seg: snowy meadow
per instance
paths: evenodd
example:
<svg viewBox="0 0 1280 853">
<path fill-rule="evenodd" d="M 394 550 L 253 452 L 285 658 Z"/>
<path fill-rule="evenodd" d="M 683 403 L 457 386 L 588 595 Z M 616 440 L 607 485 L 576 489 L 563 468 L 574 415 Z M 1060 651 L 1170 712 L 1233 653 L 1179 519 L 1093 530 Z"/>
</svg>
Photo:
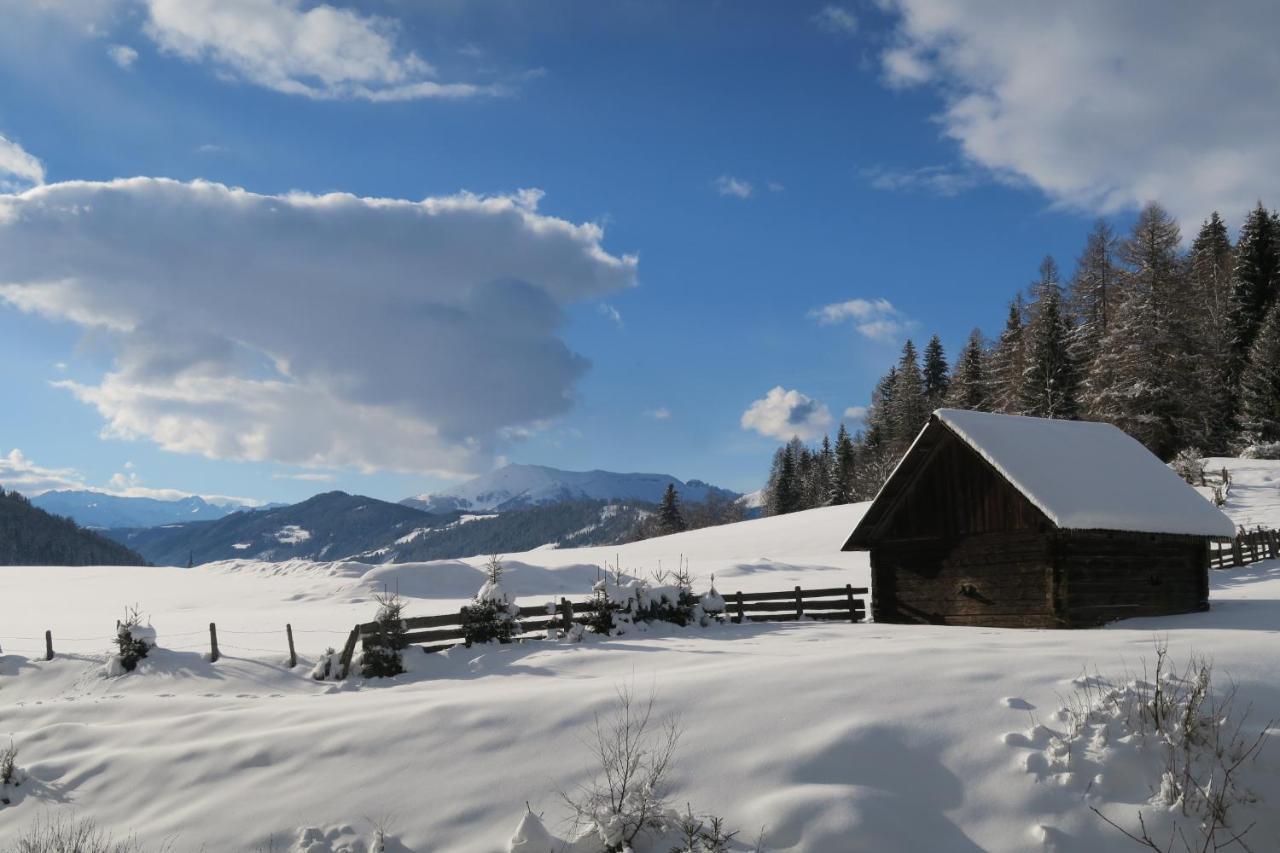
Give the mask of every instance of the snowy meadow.
<svg viewBox="0 0 1280 853">
<path fill-rule="evenodd" d="M 0 568 L 0 736 L 16 748 L 15 777 L 0 811 L 0 850 L 13 847 L 37 825 L 82 819 L 149 849 L 359 851 L 470 851 L 603 849 L 598 831 L 571 845 L 572 811 L 564 799 L 596 777 L 590 734 L 597 720 L 614 721 L 620 688 L 653 705 L 653 728 L 677 718 L 680 737 L 667 775 L 670 808 L 723 818 L 732 850 L 805 851 L 896 850 L 1089 851 L 1138 849 L 1144 830 L 1160 849 L 1212 849 L 1239 834 L 1249 850 L 1280 849 L 1280 755 L 1263 735 L 1280 733 L 1280 560 L 1212 574 L 1211 611 L 1072 632 L 826 622 L 638 626 L 621 636 L 463 647 L 429 655 L 406 649 L 404 674 L 388 679 L 314 680 L 311 669 L 327 648 L 339 646 L 354 623 L 372 618 L 376 593 L 397 588 L 411 616 L 456 612 L 484 583 L 484 558 L 414 564 L 228 562 L 195 568 Z M 640 574 L 687 560 L 702 589 L 714 578 L 720 592 L 868 584 L 867 555 L 837 551 L 866 506 L 858 504 L 728 525 L 606 549 L 542 550 L 506 556 L 504 586 L 524 604 L 587 594 L 606 562 Z M 1240 463 L 1226 509 L 1243 524 L 1278 523 L 1274 463 Z M 155 646 L 131 674 L 109 674 L 115 620 L 134 603 L 156 631 Z M 665 835 L 641 834 L 634 850 L 667 852 L 679 839 L 674 824 Z M 222 658 L 208 661 L 208 622 L 217 621 Z M 289 667 L 284 624 L 293 625 L 300 663 Z M 53 632 L 56 657 L 43 661 L 43 631 Z"/>
</svg>

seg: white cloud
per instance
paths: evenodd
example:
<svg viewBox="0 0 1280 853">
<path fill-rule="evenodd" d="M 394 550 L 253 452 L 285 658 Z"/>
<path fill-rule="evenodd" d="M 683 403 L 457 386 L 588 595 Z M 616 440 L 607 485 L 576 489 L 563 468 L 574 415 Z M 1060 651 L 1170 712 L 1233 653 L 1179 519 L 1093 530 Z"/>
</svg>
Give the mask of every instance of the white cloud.
<svg viewBox="0 0 1280 853">
<path fill-rule="evenodd" d="M 353 98 L 375 101 L 397 101 L 424 98 L 462 98 L 499 92 L 498 88 L 465 83 L 438 83 L 435 69 L 415 53 L 397 46 L 399 23 L 395 20 L 326 4 L 304 6 L 299 0 L 145 0 L 148 12 L 146 31 L 162 50 L 191 62 L 208 62 L 224 75 L 283 93 L 320 99 Z"/>
<path fill-rule="evenodd" d="M 291 480 L 305 482 L 332 482 L 336 480 L 336 476 L 332 474 L 313 472 L 301 472 L 297 473 L 279 473 L 273 474 L 273 479 L 278 480 Z"/>
<path fill-rule="evenodd" d="M 52 490 L 76 490 L 86 488 L 82 476 L 77 470 L 67 468 L 57 469 L 41 467 L 30 460 L 18 449 L 12 449 L 7 456 L 0 454 L 0 486 L 7 490 L 17 491 L 29 496 Z"/>
<path fill-rule="evenodd" d="M 108 55 L 121 69 L 130 69 L 138 58 L 138 52 L 134 49 L 128 46 L 120 44 L 111 44 L 107 50 Z"/>
<path fill-rule="evenodd" d="M 838 303 L 832 303 L 810 311 L 809 315 L 825 326 L 850 321 L 858 333 L 871 340 L 886 343 L 894 342 L 916 324 L 904 315 L 885 298 L 869 299 L 858 298 Z"/>
<path fill-rule="evenodd" d="M 601 302 L 597 307 L 598 313 L 607 318 L 620 328 L 624 325 L 622 316 L 619 310 L 614 306 L 610 304 Z"/>
<path fill-rule="evenodd" d="M 844 420 L 854 423 L 861 422 L 865 420 L 868 414 L 868 408 L 864 406 L 850 406 L 845 409 L 843 415 Z"/>
<path fill-rule="evenodd" d="M 23 149 L 19 144 L 0 135 L 0 191 L 35 185 L 43 184 L 45 177 L 44 167 L 40 160 Z"/>
<path fill-rule="evenodd" d="M 655 420 L 667 420 L 671 418 L 671 413 L 668 408 L 664 406 L 661 406 L 654 409 L 646 410 L 644 415 Z"/>
<path fill-rule="evenodd" d="M 137 178 L 116 181 L 59 183 L 0 197 L 0 303 L 79 324 L 117 347 L 115 367 L 95 384 L 57 383 L 103 415 L 106 436 L 154 441 L 165 449 L 214 458 L 436 473 L 481 470 L 507 431 L 549 420 L 571 408 L 574 385 L 589 364 L 557 338 L 567 304 L 598 299 L 635 283 L 636 260 L 607 254 L 599 225 L 573 223 L 539 213 L 536 190 L 496 198 L 463 194 L 418 202 L 347 195 L 262 195 L 214 183 Z"/>
<path fill-rule="evenodd" d="M 785 185 L 780 182 L 774 181 L 769 181 L 766 185 L 768 190 L 771 192 L 781 192 L 785 191 Z"/>
<path fill-rule="evenodd" d="M 796 390 L 787 390 L 778 385 L 769 391 L 764 398 L 754 401 L 741 416 L 741 427 L 763 435 L 785 441 L 794 437 L 809 440 L 819 437 L 831 426 L 833 419 L 826 405 Z"/>
<path fill-rule="evenodd" d="M 753 185 L 748 181 L 727 175 L 722 175 L 714 181 L 715 188 L 720 195 L 745 199 L 751 197 L 754 191 Z"/>
<path fill-rule="evenodd" d="M 1179 0 L 1161 5 L 1156 16 L 1146 5 L 1102 0 L 993 4 L 973 0 L 885 0 L 897 16 L 891 46 L 882 56 L 885 74 L 892 85 L 933 85 L 945 101 L 940 124 L 972 162 L 1039 188 L 1058 204 L 1106 214 L 1157 199 L 1192 228 L 1214 208 L 1238 218 L 1258 199 L 1280 199 L 1280 113 L 1275 108 L 1275 81 L 1280 70 L 1280 5 L 1262 0 L 1244 0 L 1226 5 Z"/>
<path fill-rule="evenodd" d="M 927 166 L 909 170 L 898 170 L 879 167 L 875 167 L 863 170 L 862 174 L 873 188 L 891 191 L 923 191 L 946 197 L 953 197 L 976 186 L 979 182 L 978 176 L 970 170 L 956 170 L 941 166 Z"/>
<path fill-rule="evenodd" d="M 856 16 L 845 7 L 832 4 L 825 6 L 813 17 L 813 21 L 820 27 L 829 32 L 842 35 L 852 35 L 858 30 L 858 22 Z"/>
</svg>

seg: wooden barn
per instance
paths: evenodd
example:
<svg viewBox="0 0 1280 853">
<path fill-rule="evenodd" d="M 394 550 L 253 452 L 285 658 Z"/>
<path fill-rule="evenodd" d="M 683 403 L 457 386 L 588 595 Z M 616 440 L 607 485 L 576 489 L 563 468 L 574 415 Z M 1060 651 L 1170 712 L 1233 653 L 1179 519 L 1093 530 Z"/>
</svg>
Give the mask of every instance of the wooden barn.
<svg viewBox="0 0 1280 853">
<path fill-rule="evenodd" d="M 1233 523 L 1132 437 L 1112 425 L 941 409 L 934 413 L 857 525 L 843 549 L 871 551 L 873 613 L 876 621 L 1019 627 L 1085 627 L 1125 617 L 1176 614 L 1208 609 L 1208 548 L 1210 540 L 1233 537 Z"/>
</svg>

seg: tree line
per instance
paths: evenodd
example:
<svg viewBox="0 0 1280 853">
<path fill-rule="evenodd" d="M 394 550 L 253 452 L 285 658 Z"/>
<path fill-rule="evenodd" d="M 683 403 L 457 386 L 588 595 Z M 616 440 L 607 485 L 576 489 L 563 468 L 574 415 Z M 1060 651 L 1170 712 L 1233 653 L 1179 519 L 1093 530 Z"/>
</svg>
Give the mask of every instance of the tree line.
<svg viewBox="0 0 1280 853">
<path fill-rule="evenodd" d="M 1011 299 L 1002 332 L 992 341 L 975 328 L 951 365 L 936 333 L 920 355 L 908 339 L 898 360 L 875 386 L 863 429 L 851 436 L 842 424 L 834 445 L 825 437 L 817 448 L 794 439 L 775 453 L 764 499 L 770 515 L 872 498 L 935 408 L 943 407 L 1051 418 L 1096 420 L 1115 424 L 1167 461 L 1181 450 L 1200 456 L 1236 454 L 1280 459 L 1280 215 L 1259 204 L 1247 215 L 1234 244 L 1218 212 L 1206 219 L 1186 252 L 1182 251 L 1179 224 L 1156 202 L 1143 207 L 1128 236 L 1119 236 L 1101 219 L 1087 237 L 1070 281 L 1063 283 L 1056 260 L 1046 256 L 1033 283 Z"/>
</svg>

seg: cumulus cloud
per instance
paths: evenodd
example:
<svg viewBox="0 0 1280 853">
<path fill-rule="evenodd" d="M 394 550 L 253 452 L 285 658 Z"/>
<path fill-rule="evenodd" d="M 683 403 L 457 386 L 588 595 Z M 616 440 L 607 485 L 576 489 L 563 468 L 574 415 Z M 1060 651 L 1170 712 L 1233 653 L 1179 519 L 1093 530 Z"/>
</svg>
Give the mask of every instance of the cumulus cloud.
<svg viewBox="0 0 1280 853">
<path fill-rule="evenodd" d="M 336 479 L 335 475 L 331 474 L 315 472 L 300 472 L 296 473 L 279 473 L 273 474 L 273 479 L 278 480 L 289 480 L 305 482 L 332 482 Z"/>
<path fill-rule="evenodd" d="M 864 406 L 851 406 L 846 408 L 843 414 L 843 419 L 851 423 L 859 423 L 865 421 L 868 414 L 868 408 Z"/>
<path fill-rule="evenodd" d="M 121 69 L 127 69 L 131 68 L 138 57 L 138 52 L 134 49 L 128 46 L 120 44 L 111 44 L 107 50 L 108 55 Z"/>
<path fill-rule="evenodd" d="M 720 175 L 713 184 L 720 195 L 745 199 L 751 197 L 754 191 L 753 185 L 748 181 L 728 175 Z"/>
<path fill-rule="evenodd" d="M 538 191 L 489 198 L 465 194 L 414 201 L 311 194 L 263 195 L 214 183 L 135 178 L 124 181 L 56 183 L 0 197 L 0 300 L 25 311 L 78 324 L 116 347 L 115 365 L 98 383 L 57 383 L 103 415 L 106 436 L 154 441 L 165 449 L 223 459 L 270 461 L 308 467 L 340 466 L 444 474 L 483 469 L 504 435 L 562 414 L 571 407 L 575 383 L 588 364 L 557 337 L 566 304 L 597 299 L 634 284 L 636 260 L 606 253 L 599 225 L 570 223 L 538 212 Z"/>
<path fill-rule="evenodd" d="M 415 53 L 397 45 L 398 21 L 327 4 L 310 5 L 306 9 L 299 0 L 145 0 L 148 16 L 145 30 L 163 51 L 191 62 L 209 63 L 223 75 L 283 93 L 319 99 L 354 98 L 375 101 L 397 101 L 424 98 L 462 98 L 499 92 L 495 87 L 463 83 L 439 83 L 435 69 Z"/>
<path fill-rule="evenodd" d="M 869 299 L 859 298 L 830 304 L 809 311 L 809 315 L 821 324 L 828 325 L 850 322 L 858 333 L 871 340 L 886 343 L 896 342 L 915 324 L 885 298 Z"/>
<path fill-rule="evenodd" d="M 0 192 L 17 188 L 43 184 L 45 176 L 44 168 L 39 159 L 30 154 L 17 143 L 0 134 Z"/>
<path fill-rule="evenodd" d="M 853 13 L 843 6 L 831 4 L 825 6 L 813 17 L 813 21 L 820 27 L 828 32 L 840 35 L 851 35 L 857 32 L 858 26 L 857 18 Z"/>
<path fill-rule="evenodd" d="M 885 0 L 896 16 L 890 47 L 881 56 L 886 79 L 895 86 L 932 86 L 946 100 L 940 124 L 973 163 L 1037 187 L 1061 205 L 1105 213 L 1133 207 L 1155 197 L 1186 224 L 1198 224 L 1213 208 L 1238 217 L 1259 199 L 1280 199 L 1280 149 L 1273 143 L 1280 128 L 1280 113 L 1275 108 L 1275 81 L 1280 73 L 1280 46 L 1273 35 L 1280 26 L 1280 4 L 1257 0 L 1222 5 L 1180 0 L 1161 5 L 1156 16 L 1147 5 L 1099 0 L 994 4 L 973 0 Z"/>
<path fill-rule="evenodd" d="M 901 170 L 876 167 L 862 170 L 862 174 L 873 188 L 890 191 L 922 191 L 945 197 L 953 197 L 976 186 L 979 182 L 978 176 L 970 170 L 957 170 L 942 166 L 927 166 L 909 170 Z"/>
<path fill-rule="evenodd" d="M 833 419 L 826 405 L 796 390 L 786 390 L 780 385 L 769 391 L 764 398 L 754 401 L 741 416 L 741 427 L 769 437 L 785 441 L 795 437 L 805 440 L 817 438 L 831 426 Z"/>
<path fill-rule="evenodd" d="M 0 486 L 7 490 L 17 491 L 27 495 L 35 495 L 46 491 L 70 489 L 75 490 L 86 488 L 82 475 L 73 469 L 68 468 L 58 469 L 42 467 L 26 457 L 21 450 L 14 448 L 6 455 L 0 455 Z"/>
</svg>

